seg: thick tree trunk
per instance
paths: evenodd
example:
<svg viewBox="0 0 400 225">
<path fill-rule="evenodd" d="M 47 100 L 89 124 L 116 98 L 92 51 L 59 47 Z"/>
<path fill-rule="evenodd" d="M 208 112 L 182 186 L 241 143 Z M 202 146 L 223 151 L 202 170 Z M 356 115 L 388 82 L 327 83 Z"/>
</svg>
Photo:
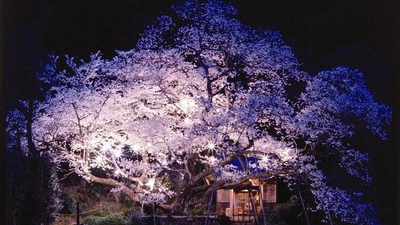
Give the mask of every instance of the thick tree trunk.
<svg viewBox="0 0 400 225">
<path fill-rule="evenodd" d="M 109 178 L 100 178 L 93 175 L 89 173 L 85 174 L 90 178 L 91 181 L 97 183 L 109 186 L 116 188 L 121 188 L 121 191 L 131 199 L 135 201 L 137 200 L 137 196 L 135 196 L 135 192 L 125 185 L 113 179 Z"/>
</svg>

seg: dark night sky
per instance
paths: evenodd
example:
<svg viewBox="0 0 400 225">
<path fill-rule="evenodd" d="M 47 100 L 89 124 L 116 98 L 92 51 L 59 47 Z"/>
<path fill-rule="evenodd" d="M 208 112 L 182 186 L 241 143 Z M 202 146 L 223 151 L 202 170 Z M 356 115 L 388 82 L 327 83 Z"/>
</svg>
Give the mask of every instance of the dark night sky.
<svg viewBox="0 0 400 225">
<path fill-rule="evenodd" d="M 400 27 L 400 23 L 397 17 L 400 6 L 397 1 L 383 0 L 234 0 L 230 1 L 239 9 L 239 18 L 250 25 L 281 31 L 284 39 L 293 49 L 300 62 L 304 63 L 303 69 L 313 74 L 340 65 L 348 66 L 361 69 L 365 74 L 369 87 L 378 101 L 394 106 L 398 103 L 398 94 L 393 94 L 396 86 L 392 83 L 399 79 L 393 75 L 398 71 L 395 65 L 399 45 L 396 39 L 396 28 Z M 167 11 L 169 6 L 180 1 L 175 0 L 7 0 L 3 4 L 5 40 L 4 53 L 3 87 L 5 88 L 5 106 L 13 107 L 16 99 L 29 97 L 35 73 L 39 68 L 39 62 L 45 60 L 47 54 L 67 54 L 86 58 L 91 52 L 102 51 L 105 57 L 112 57 L 115 49 L 126 50 L 133 48 L 140 33 L 159 13 Z M 386 165 L 394 157 L 399 156 L 394 150 L 384 160 L 375 162 L 380 169 L 375 168 L 375 174 L 379 169 L 384 175 L 378 180 L 383 187 L 392 185 L 394 175 L 388 177 L 387 173 L 395 169 Z M 374 199 L 375 203 L 380 204 L 385 210 L 393 203 L 389 193 L 381 193 L 383 200 Z"/>
<path fill-rule="evenodd" d="M 232 0 L 233 4 L 239 9 L 239 17 L 245 22 L 254 26 L 281 31 L 284 39 L 294 50 L 300 61 L 304 63 L 303 69 L 313 74 L 325 69 L 329 69 L 335 66 L 342 65 L 358 68 L 364 71 L 369 85 L 379 101 L 390 104 L 391 82 L 392 67 L 390 54 L 393 47 L 391 39 L 391 17 L 392 9 L 389 0 L 378 1 L 374 0 L 340 0 L 334 1 L 312 0 L 283 0 L 279 1 L 267 0 Z M 7 85 L 6 93 L 13 96 L 23 94 L 26 90 L 22 83 L 38 70 L 39 61 L 45 61 L 47 53 L 58 54 L 68 54 L 74 56 L 86 57 L 92 52 L 101 50 L 105 57 L 113 57 L 115 49 L 126 50 L 134 47 L 136 41 L 142 31 L 159 13 L 167 11 L 171 3 L 181 2 L 177 0 L 118 0 L 110 1 L 102 0 L 98 1 L 84 0 L 8 0 L 4 2 L 5 26 L 5 56 L 6 60 L 5 81 Z"/>
</svg>

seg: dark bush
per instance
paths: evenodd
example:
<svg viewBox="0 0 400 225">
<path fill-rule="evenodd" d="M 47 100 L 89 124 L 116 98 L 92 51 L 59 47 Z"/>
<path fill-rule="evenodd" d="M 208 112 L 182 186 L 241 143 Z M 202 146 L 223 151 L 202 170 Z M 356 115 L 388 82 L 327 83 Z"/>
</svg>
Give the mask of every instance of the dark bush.
<svg viewBox="0 0 400 225">
<path fill-rule="evenodd" d="M 105 217 L 95 216 L 90 216 L 86 217 L 83 221 L 84 224 L 89 225 L 126 225 L 130 224 L 130 221 L 121 216 L 117 215 L 110 215 Z"/>
</svg>

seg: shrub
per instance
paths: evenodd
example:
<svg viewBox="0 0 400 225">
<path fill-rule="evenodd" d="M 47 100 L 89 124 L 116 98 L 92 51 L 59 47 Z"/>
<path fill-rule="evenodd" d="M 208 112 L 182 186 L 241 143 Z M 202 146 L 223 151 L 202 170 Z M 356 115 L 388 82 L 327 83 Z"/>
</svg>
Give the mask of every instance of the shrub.
<svg viewBox="0 0 400 225">
<path fill-rule="evenodd" d="M 93 216 L 100 217 L 106 217 L 110 214 L 108 212 L 97 210 L 96 210 L 90 214 Z"/>
<path fill-rule="evenodd" d="M 84 224 L 91 225 L 127 225 L 131 222 L 121 216 L 117 215 L 110 215 L 106 217 L 92 216 L 90 216 L 86 217 L 83 221 Z"/>
<path fill-rule="evenodd" d="M 76 211 L 76 207 L 77 203 L 76 199 L 70 191 L 65 191 L 61 194 L 62 204 L 62 208 L 60 212 L 60 213 L 64 214 L 68 214 L 75 213 Z"/>
<path fill-rule="evenodd" d="M 125 216 L 127 216 L 133 212 L 133 208 L 131 207 L 124 206 L 122 209 L 122 214 Z"/>
<path fill-rule="evenodd" d="M 292 225 L 303 224 L 299 219 L 298 215 L 300 215 L 302 211 L 302 209 L 299 204 L 298 200 L 296 197 L 292 197 L 290 201 L 286 203 L 281 203 L 276 205 L 273 210 L 269 210 L 267 211 L 265 216 L 268 224 L 281 225 L 288 225 L 288 224 Z M 259 216 L 259 221 L 263 221 L 263 216 Z"/>
<path fill-rule="evenodd" d="M 140 210 L 135 207 L 136 209 L 131 212 L 128 216 L 132 223 L 132 225 L 140 225 L 145 224 L 145 220 L 144 216 L 141 212 Z"/>
<path fill-rule="evenodd" d="M 203 215 L 204 213 L 204 209 L 202 208 L 193 208 L 195 209 L 190 209 L 188 212 L 189 215 L 192 216 Z"/>
<path fill-rule="evenodd" d="M 102 219 L 102 217 L 94 216 L 87 216 L 89 217 L 85 217 L 83 221 L 84 224 L 91 225 L 97 225 L 99 224 L 101 219 Z"/>
</svg>

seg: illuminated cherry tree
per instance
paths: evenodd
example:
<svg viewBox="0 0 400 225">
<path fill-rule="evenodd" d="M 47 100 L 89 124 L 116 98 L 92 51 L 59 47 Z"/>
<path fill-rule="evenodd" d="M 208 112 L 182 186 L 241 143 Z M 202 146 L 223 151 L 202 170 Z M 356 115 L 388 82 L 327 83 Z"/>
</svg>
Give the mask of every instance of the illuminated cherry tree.
<svg viewBox="0 0 400 225">
<path fill-rule="evenodd" d="M 88 181 L 112 186 L 114 191 L 121 191 L 132 199 L 144 203 L 155 202 L 172 210 L 185 210 L 203 200 L 196 193 L 211 193 L 212 185 L 206 181 L 217 182 L 218 187 L 238 184 L 256 176 L 285 178 L 291 185 L 305 180 L 315 199 L 316 209 L 326 213 L 327 217 L 358 224 L 373 223 L 373 207 L 360 201 L 360 194 L 347 192 L 336 187 L 330 186 L 318 163 L 318 151 L 328 151 L 348 173 L 368 183 L 371 179 L 361 163 L 368 161 L 368 155 L 354 148 L 351 139 L 356 135 L 355 130 L 361 126 L 383 139 L 387 138 L 383 127 L 389 123 L 391 116 L 389 107 L 375 102 L 364 82 L 362 73 L 356 70 L 340 67 L 311 76 L 299 70 L 299 64 L 291 50 L 282 40 L 279 32 L 252 28 L 235 19 L 236 8 L 216 0 L 207 2 L 189 1 L 182 5 L 173 6 L 173 13 L 159 17 L 157 21 L 144 32 L 135 49 L 128 51 L 119 51 L 113 60 L 102 59 L 100 53 L 93 54 L 87 62 L 68 57 L 66 61 L 69 68 L 60 71 L 55 68 L 56 58 L 38 78 L 51 85 L 46 101 L 37 103 L 33 129 L 37 148 L 49 152 L 57 162 L 68 162 L 73 171 Z"/>
</svg>

